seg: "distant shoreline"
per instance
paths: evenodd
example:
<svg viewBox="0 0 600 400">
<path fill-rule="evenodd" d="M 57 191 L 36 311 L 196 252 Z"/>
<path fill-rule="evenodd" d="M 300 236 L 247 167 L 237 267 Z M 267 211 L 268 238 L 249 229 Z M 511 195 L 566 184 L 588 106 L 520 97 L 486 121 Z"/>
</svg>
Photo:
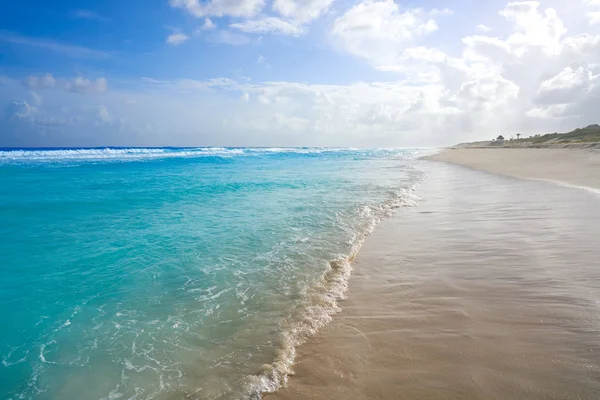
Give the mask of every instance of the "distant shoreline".
<svg viewBox="0 0 600 400">
<path fill-rule="evenodd" d="M 595 148 L 600 148 L 600 125 L 596 124 L 592 124 L 583 128 L 579 128 L 567 133 L 551 133 L 542 135 L 538 134 L 527 137 L 523 137 L 518 133 L 514 135 L 506 136 L 500 135 L 496 138 L 489 141 L 481 141 L 466 143 L 462 143 L 451 147 L 456 148 L 578 148 L 582 149 Z"/>
<path fill-rule="evenodd" d="M 482 148 L 468 147 L 461 148 L 457 147 L 446 149 L 436 154 L 423 158 L 432 161 L 440 161 L 519 178 L 550 181 L 596 190 L 600 190 L 600 151 L 593 148 L 577 148 L 571 146 L 558 148 L 507 148 L 498 148 L 486 147 Z"/>
<path fill-rule="evenodd" d="M 511 141 L 506 141 L 502 144 L 498 144 L 495 142 L 479 142 L 463 143 L 448 147 L 451 149 L 525 149 L 523 148 L 530 149 L 600 149 L 600 142 L 590 142 L 568 143 L 555 142 L 541 143 L 534 143 L 523 140 L 515 140 Z"/>
</svg>

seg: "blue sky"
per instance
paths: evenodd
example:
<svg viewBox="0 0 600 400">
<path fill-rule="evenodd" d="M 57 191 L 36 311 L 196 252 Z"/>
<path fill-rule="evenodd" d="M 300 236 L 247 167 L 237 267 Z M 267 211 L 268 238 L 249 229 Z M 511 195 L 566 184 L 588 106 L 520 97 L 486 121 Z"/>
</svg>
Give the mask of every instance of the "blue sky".
<svg viewBox="0 0 600 400">
<path fill-rule="evenodd" d="M 0 4 L 0 146 L 158 146 L 162 145 L 273 146 L 432 146 L 519 132 L 526 134 L 566 130 L 598 121 L 595 105 L 600 98 L 600 0 L 506 2 L 502 1 L 284 0 L 215 0 L 43 1 L 26 0 Z"/>
</svg>

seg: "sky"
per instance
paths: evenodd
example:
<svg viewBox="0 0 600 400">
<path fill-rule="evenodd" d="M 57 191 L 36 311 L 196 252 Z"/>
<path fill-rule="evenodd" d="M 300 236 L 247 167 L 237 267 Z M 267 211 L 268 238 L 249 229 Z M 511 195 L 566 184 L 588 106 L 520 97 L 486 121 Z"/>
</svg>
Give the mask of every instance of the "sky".
<svg viewBox="0 0 600 400">
<path fill-rule="evenodd" d="M 0 2 L 0 147 L 185 146 L 277 146 L 428 147 L 496 137 L 567 131 L 600 121 L 600 0 L 499 1 L 381 0 L 22 0 Z"/>
</svg>

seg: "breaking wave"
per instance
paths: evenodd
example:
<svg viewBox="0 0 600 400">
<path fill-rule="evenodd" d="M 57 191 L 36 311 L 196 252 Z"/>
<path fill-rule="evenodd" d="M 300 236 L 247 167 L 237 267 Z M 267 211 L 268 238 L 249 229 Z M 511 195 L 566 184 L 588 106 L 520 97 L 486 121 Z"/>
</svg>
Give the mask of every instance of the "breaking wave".
<svg viewBox="0 0 600 400">
<path fill-rule="evenodd" d="M 395 151 L 392 149 L 367 149 L 345 148 L 296 148 L 286 147 L 252 148 L 199 147 L 195 148 L 116 148 L 109 147 L 103 148 L 57 149 L 0 149 L 0 163 L 12 162 L 75 161 L 124 161 L 169 158 L 221 157 L 270 155 L 277 154 L 314 154 L 350 152 L 360 155 L 371 155 L 377 152 Z"/>
<path fill-rule="evenodd" d="M 289 375 L 293 374 L 293 366 L 296 354 L 296 347 L 302 344 L 320 329 L 331 321 L 333 316 L 341 311 L 337 301 L 345 300 L 348 287 L 348 282 L 352 272 L 352 263 L 367 238 L 382 220 L 392 216 L 400 207 L 411 207 L 416 205 L 419 199 L 413 192 L 417 185 L 407 189 L 403 189 L 396 193 L 393 198 L 375 206 L 366 204 L 358 214 L 366 219 L 366 225 L 350 239 L 351 245 L 349 253 L 330 261 L 328 267 L 316 285 L 307 290 L 303 301 L 304 305 L 285 323 L 280 334 L 278 351 L 272 363 L 263 365 L 259 374 L 247 377 L 247 391 L 253 399 L 260 399 L 262 394 L 275 392 L 286 383 Z"/>
</svg>

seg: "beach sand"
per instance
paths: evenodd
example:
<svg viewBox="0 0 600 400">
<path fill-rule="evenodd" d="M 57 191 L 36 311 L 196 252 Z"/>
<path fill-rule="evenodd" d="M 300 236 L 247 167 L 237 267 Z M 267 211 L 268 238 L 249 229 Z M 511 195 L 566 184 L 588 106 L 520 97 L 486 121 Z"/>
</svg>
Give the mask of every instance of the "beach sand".
<svg viewBox="0 0 600 400">
<path fill-rule="evenodd" d="M 401 209 L 396 216 L 381 223 L 362 248 L 355 262 L 347 300 L 340 303 L 342 310 L 333 321 L 298 349 L 294 374 L 284 389 L 264 397 L 270 400 L 319 399 L 597 399 L 600 392 L 600 270 L 600 198 L 595 193 L 545 182 L 521 180 L 443 163 L 422 161 L 427 177 L 416 193 L 423 198 L 418 207 Z M 600 177 L 596 156 L 587 152 L 554 150 L 469 150 L 449 150 L 431 158 L 526 178 L 559 180 L 570 184 L 596 186 Z"/>
<path fill-rule="evenodd" d="M 600 189 L 600 150 L 568 149 L 538 149 L 534 148 L 480 149 L 459 148 L 444 150 L 437 154 L 427 157 L 428 160 L 448 162 L 494 173 L 499 173 L 521 178 L 558 181 L 563 183 Z"/>
</svg>

